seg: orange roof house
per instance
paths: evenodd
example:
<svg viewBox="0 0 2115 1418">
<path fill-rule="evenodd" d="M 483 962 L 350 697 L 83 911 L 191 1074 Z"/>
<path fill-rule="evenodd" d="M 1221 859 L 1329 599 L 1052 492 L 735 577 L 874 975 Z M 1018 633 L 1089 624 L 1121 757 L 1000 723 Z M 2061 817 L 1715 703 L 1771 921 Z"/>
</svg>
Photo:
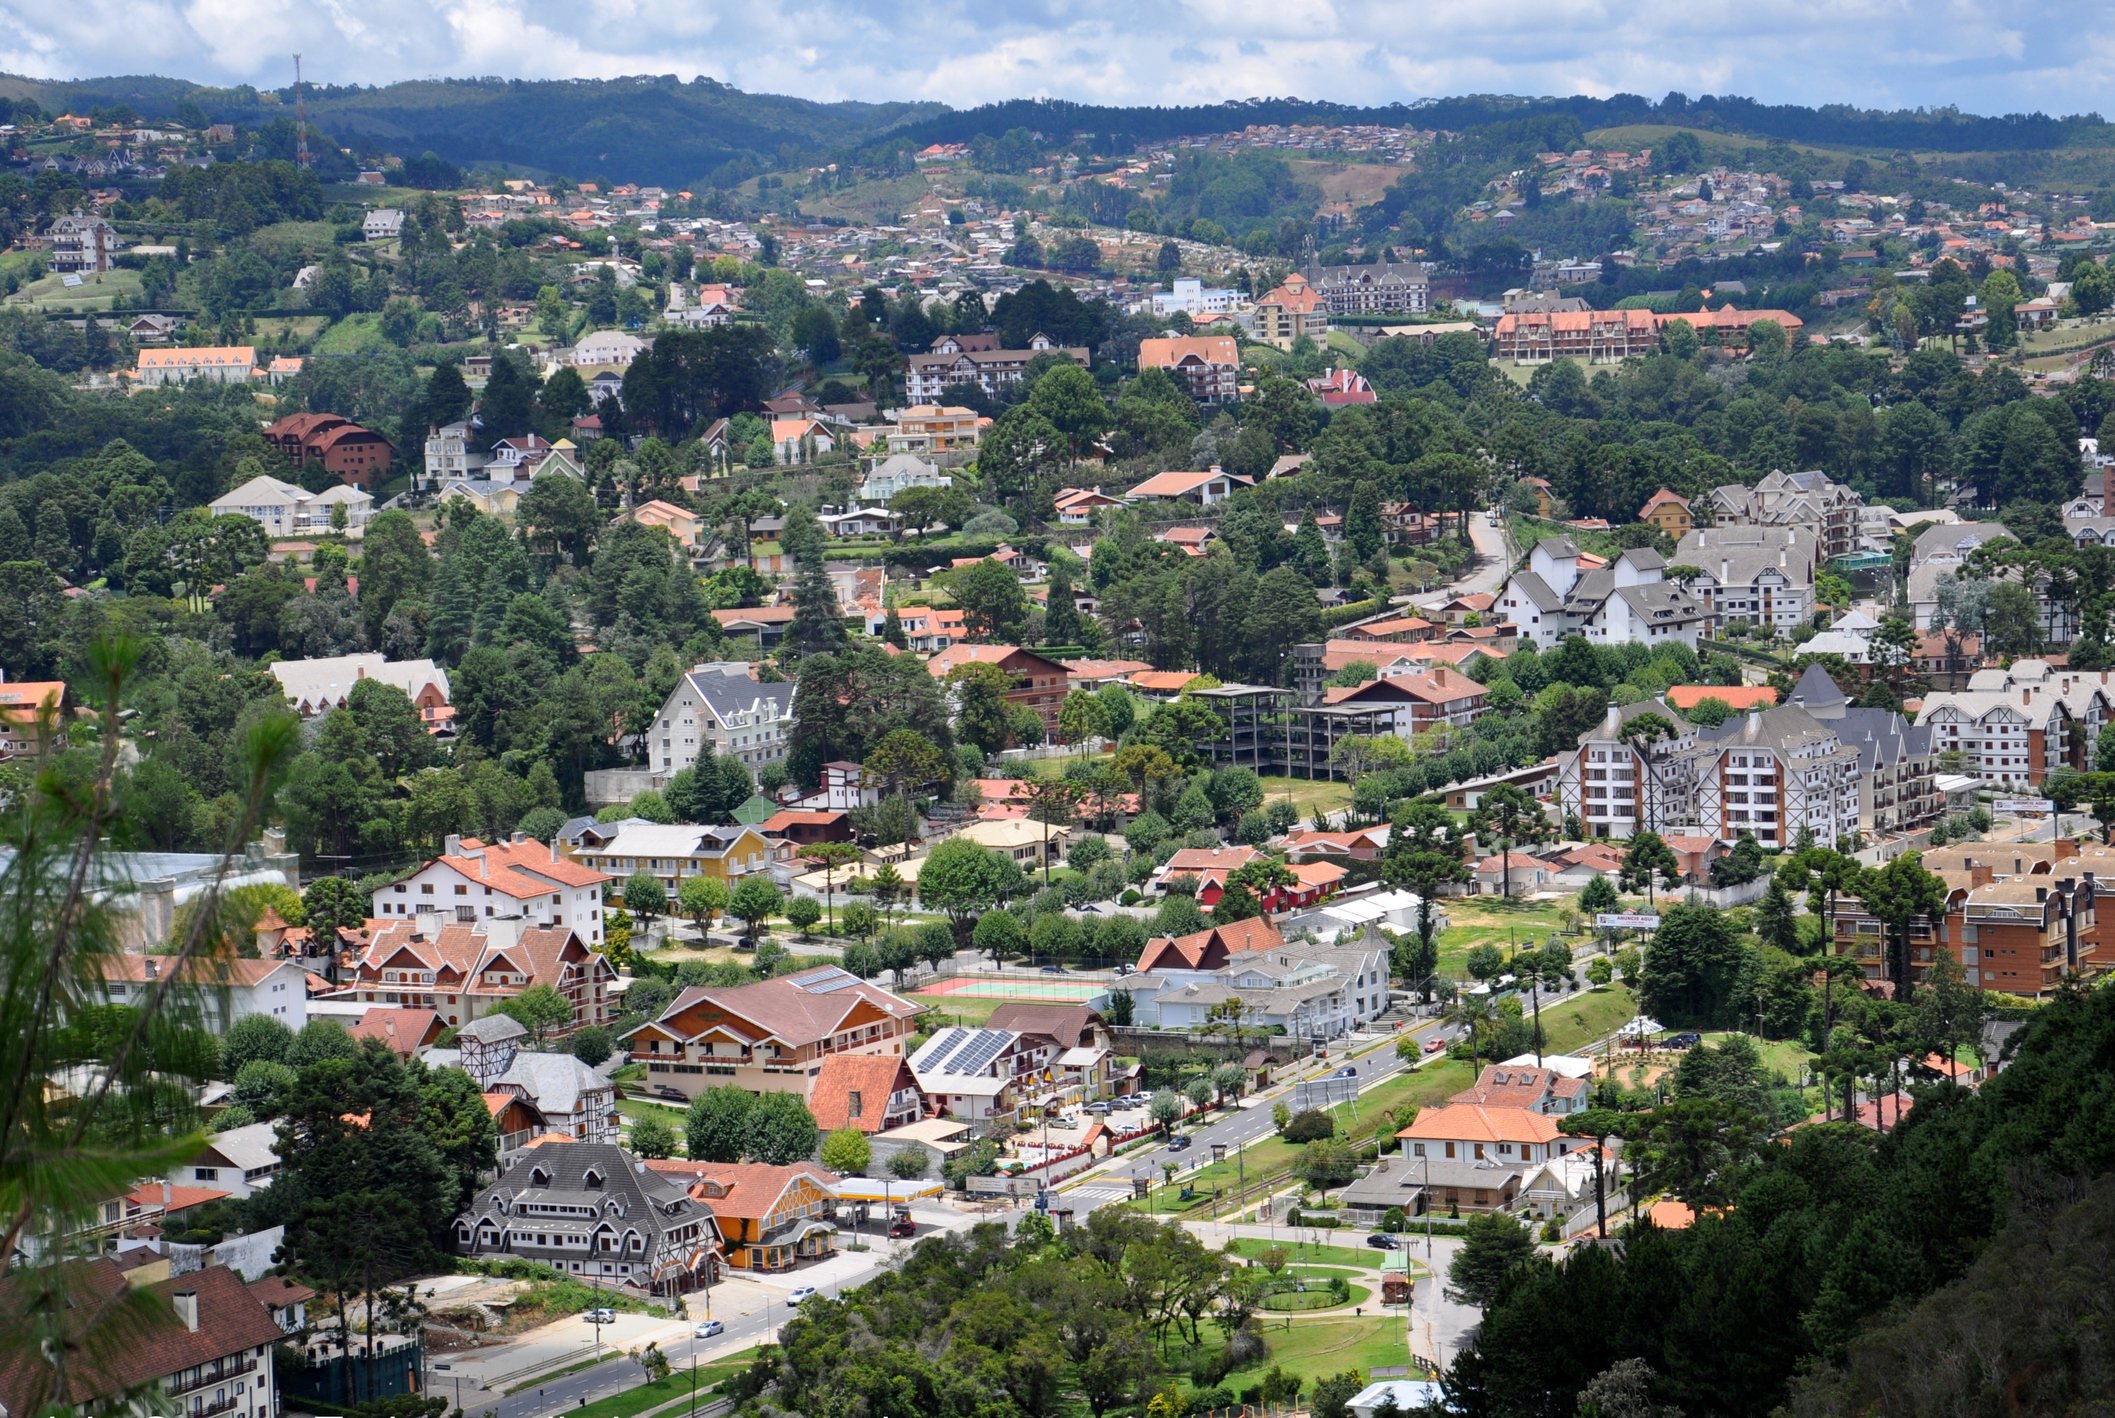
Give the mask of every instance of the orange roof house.
<svg viewBox="0 0 2115 1418">
<path fill-rule="evenodd" d="M 811 1089 L 807 1105 L 824 1133 L 849 1127 L 870 1135 L 917 1121 L 926 1111 L 924 1099 L 905 1058 L 897 1055 L 834 1054 L 825 1059 Z"/>
<path fill-rule="evenodd" d="M 1223 967 L 1232 955 L 1275 948 L 1285 943 L 1282 934 L 1265 916 L 1213 927 L 1181 937 L 1162 937 L 1149 941 L 1138 963 L 1138 970 L 1166 969 L 1213 970 Z"/>
</svg>

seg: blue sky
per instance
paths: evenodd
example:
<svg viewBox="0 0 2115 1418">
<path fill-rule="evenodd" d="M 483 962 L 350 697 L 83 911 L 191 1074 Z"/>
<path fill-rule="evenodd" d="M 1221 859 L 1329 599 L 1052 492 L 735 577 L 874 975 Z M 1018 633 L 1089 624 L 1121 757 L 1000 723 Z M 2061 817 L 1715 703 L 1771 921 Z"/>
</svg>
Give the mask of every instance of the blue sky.
<svg viewBox="0 0 2115 1418">
<path fill-rule="evenodd" d="M 1466 93 L 1736 93 L 1773 101 L 1888 107 L 1950 104 L 1979 113 L 2115 109 L 2115 0 L 1469 0 L 912 0 L 781 0 L 777 3 L 688 3 L 684 0 L 0 0 L 0 70 L 50 78 L 153 71 L 213 83 L 284 84 L 297 48 L 317 81 L 374 82 L 429 76 L 600 77 L 639 73 L 705 74 L 745 89 L 833 99 L 931 98 L 959 106 L 1020 95 L 1122 103 L 1185 103 L 1278 94 L 1369 102 Z"/>
</svg>

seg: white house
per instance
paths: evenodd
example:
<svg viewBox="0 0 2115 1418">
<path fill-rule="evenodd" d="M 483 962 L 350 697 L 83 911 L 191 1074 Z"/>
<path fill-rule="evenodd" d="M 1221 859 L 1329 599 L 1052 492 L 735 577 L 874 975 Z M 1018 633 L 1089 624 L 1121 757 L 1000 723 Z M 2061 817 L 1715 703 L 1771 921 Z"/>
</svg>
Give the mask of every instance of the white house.
<svg viewBox="0 0 2115 1418">
<path fill-rule="evenodd" d="M 276 1124 L 268 1120 L 210 1133 L 205 1150 L 180 1169 L 175 1179 L 181 1184 L 221 1190 L 241 1200 L 267 1187 L 282 1165 L 276 1150 Z"/>
<path fill-rule="evenodd" d="M 609 878 L 602 872 L 559 853 L 556 847 L 525 838 L 489 844 L 448 834 L 443 854 L 411 873 L 377 889 L 372 896 L 373 916 L 402 920 L 435 911 L 461 925 L 502 916 L 518 919 L 530 926 L 564 927 L 593 949 L 604 942 L 602 886 Z"/>
<path fill-rule="evenodd" d="M 159 992 L 176 995 L 196 1011 L 200 1024 L 211 1032 L 221 1033 L 238 1021 L 256 1014 L 272 1018 L 297 1032 L 308 1023 L 308 973 L 299 964 L 284 960 L 194 958 L 183 962 L 172 987 L 167 984 L 168 972 L 179 963 L 173 958 L 150 955 L 123 954 L 107 957 L 99 965 L 105 999 L 116 1005 L 138 1005 Z"/>
<path fill-rule="evenodd" d="M 1708 612 L 1683 586 L 1664 581 L 1665 559 L 1647 549 L 1628 549 L 1608 565 L 1582 568 L 1580 551 L 1568 537 L 1552 537 L 1535 544 L 1526 568 L 1512 574 L 1500 589 L 1492 611 L 1517 626 L 1521 637 L 1546 647 L 1576 633 L 1596 643 L 1679 643 L 1694 649 Z"/>
<path fill-rule="evenodd" d="M 907 452 L 894 454 L 877 465 L 869 472 L 859 487 L 859 498 L 862 503 L 884 505 L 898 493 L 913 488 L 947 488 L 952 486 L 953 477 L 940 471 L 936 465 Z"/>
<path fill-rule="evenodd" d="M 710 662 L 698 664 L 678 682 L 648 731 L 649 760 L 655 774 L 663 779 L 695 764 L 703 751 L 734 758 L 753 771 L 784 760 L 791 731 L 794 684 L 788 683 L 762 684 L 751 678 L 752 668 L 744 662 Z"/>
<path fill-rule="evenodd" d="M 370 241 L 400 238 L 406 214 L 401 209 L 381 208 L 367 212 L 363 218 L 362 227 L 363 240 Z"/>
<path fill-rule="evenodd" d="M 302 487 L 260 474 L 208 504 L 214 515 L 242 515 L 258 522 L 269 539 L 337 530 L 337 508 L 344 507 L 343 531 L 363 526 L 372 516 L 373 498 L 362 489 L 348 484 L 337 485 L 321 493 L 311 493 Z"/>
</svg>

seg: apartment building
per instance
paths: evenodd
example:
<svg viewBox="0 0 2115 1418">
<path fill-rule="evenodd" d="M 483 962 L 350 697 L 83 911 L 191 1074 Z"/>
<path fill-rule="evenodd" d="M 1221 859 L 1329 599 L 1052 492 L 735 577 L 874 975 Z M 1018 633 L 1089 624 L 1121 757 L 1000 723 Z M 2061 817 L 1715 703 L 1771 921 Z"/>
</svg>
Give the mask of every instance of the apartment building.
<svg viewBox="0 0 2115 1418">
<path fill-rule="evenodd" d="M 262 473 L 210 502 L 209 509 L 215 516 L 240 515 L 257 522 L 269 539 L 347 531 L 362 527 L 372 516 L 373 498 L 362 488 L 341 483 L 318 494 Z"/>
<path fill-rule="evenodd" d="M 1288 351 L 1296 340 L 1305 338 L 1320 345 L 1328 334 L 1330 312 L 1323 296 L 1302 274 L 1295 273 L 1256 301 L 1252 319 L 1252 331 L 1257 341 Z"/>
<path fill-rule="evenodd" d="M 1561 357 L 1592 363 L 1609 363 L 1658 351 L 1659 336 L 1652 312 L 1646 310 L 1582 311 L 1513 311 L 1500 316 L 1494 332 L 1496 356 L 1522 365 L 1546 363 Z"/>
<path fill-rule="evenodd" d="M 710 1207 L 694 1200 L 682 1182 L 640 1164 L 613 1142 L 538 1142 L 473 1199 L 454 1225 L 455 1251 L 467 1257 L 506 1257 L 534 1261 L 598 1284 L 660 1295 L 675 1294 L 710 1284 L 718 1274 L 721 1241 Z"/>
<path fill-rule="evenodd" d="M 56 274 L 94 274 L 111 271 L 119 243 L 115 229 L 107 220 L 76 207 L 66 215 L 54 219 L 47 233 L 49 247 L 46 259 L 49 270 Z"/>
<path fill-rule="evenodd" d="M 824 966 L 736 988 L 696 987 L 686 988 L 657 1018 L 625 1035 L 626 1047 L 647 1065 L 650 1086 L 692 1098 L 710 1087 L 732 1083 L 754 1093 L 792 1092 L 806 1099 L 828 1056 L 845 1052 L 902 1057 L 922 1007 L 834 966 Z"/>
<path fill-rule="evenodd" d="M 63 1367 L 20 1356 L 0 1365 L 0 1414 L 25 1415 L 48 1412 L 166 1411 L 194 1418 L 272 1418 L 278 1410 L 274 1349 L 285 1337 L 270 1308 L 249 1290 L 241 1276 L 220 1264 L 141 1286 L 143 1304 L 162 1310 L 161 1323 L 124 1325 L 121 1342 L 112 1342 L 110 1311 L 126 1303 L 131 1284 L 116 1260 L 101 1258 L 82 1264 L 56 1325 L 62 1334 L 39 1341 L 73 1356 Z M 0 1283 L 0 1312 L 18 1316 L 32 1301 L 17 1280 Z M 64 1374 L 65 1391 L 53 1392 L 53 1381 Z M 104 1328 L 98 1336 L 87 1333 L 96 1324 Z"/>
<path fill-rule="evenodd" d="M 1325 310 L 1332 315 L 1368 315 L 1424 312 L 1430 308 L 1430 279 L 1428 267 L 1412 262 L 1379 262 L 1367 265 L 1315 266 L 1304 272 L 1304 279 L 1321 298 Z"/>
<path fill-rule="evenodd" d="M 349 985 L 330 997 L 342 1000 L 430 1010 L 454 1027 L 489 1014 L 533 985 L 547 984 L 567 999 L 573 1010 L 568 1030 L 608 1023 L 613 1014 L 615 970 L 571 928 L 525 925 L 519 916 L 497 916 L 470 924 L 448 922 L 430 910 L 408 920 L 372 922 L 371 940 L 355 961 Z"/>
<path fill-rule="evenodd" d="M 490 844 L 450 833 L 444 840 L 444 853 L 413 872 L 376 890 L 371 897 L 374 917 L 404 921 L 430 911 L 464 926 L 499 917 L 514 917 L 534 926 L 572 930 L 593 947 L 603 940 L 602 887 L 612 878 L 559 852 L 557 847 L 520 836 Z"/>
<path fill-rule="evenodd" d="M 2108 722 L 2115 693 L 2107 672 L 2061 670 L 2040 659 L 2016 660 L 2011 667 L 1977 670 L 1964 690 L 1934 692 L 1926 697 L 1916 722 L 1932 730 L 1936 752 L 1959 756 L 1960 770 L 1998 787 L 2037 787 L 2061 767 L 2084 771 L 2092 764 L 2099 735 Z"/>
<path fill-rule="evenodd" d="M 367 487 L 387 478 L 393 459 L 393 449 L 386 437 L 337 414 L 304 412 L 286 416 L 265 427 L 264 435 L 296 468 L 319 467 L 344 481 Z"/>
<path fill-rule="evenodd" d="M 1721 527 L 1738 526 L 1794 528 L 1812 534 L 1820 561 L 1824 562 L 1862 550 L 1860 528 L 1864 502 L 1860 493 L 1832 481 L 1821 471 L 1789 473 L 1774 470 L 1752 487 L 1728 484 L 1714 489 L 1710 500 L 1714 523 Z"/>
<path fill-rule="evenodd" d="M 1690 592 L 1702 603 L 1707 615 L 1706 633 L 1717 635 L 1738 622 L 1787 633 L 1810 622 L 1815 607 L 1816 541 L 1807 530 L 1777 527 L 1735 526 L 1692 529 L 1680 537 L 1672 562 L 1697 568 L 1698 574 L 1687 583 Z"/>
<path fill-rule="evenodd" d="M 1056 733 L 1058 712 L 1069 689 L 1068 672 L 1061 663 L 1017 646 L 952 643 L 926 661 L 933 678 L 944 680 L 955 668 L 972 663 L 995 664 L 1013 679 L 1013 687 L 1004 695 L 1008 702 L 1033 710 L 1043 719 L 1046 733 Z"/>
<path fill-rule="evenodd" d="M 1231 336 L 1166 336 L 1142 340 L 1137 364 L 1141 372 L 1157 368 L 1165 371 L 1199 404 L 1224 404 L 1238 398 L 1240 360 L 1237 341 Z"/>
<path fill-rule="evenodd" d="M 965 407 L 918 404 L 892 413 L 889 417 L 892 425 L 885 441 L 890 454 L 932 455 L 974 451 L 979 441 L 983 419 L 973 410 Z"/>
<path fill-rule="evenodd" d="M 1492 608 L 1498 619 L 1516 626 L 1520 637 L 1547 647 L 1577 633 L 1596 643 L 1681 643 L 1693 649 L 1708 613 L 1686 587 L 1664 581 L 1665 558 L 1647 549 L 1628 549 L 1606 566 L 1585 567 L 1579 548 L 1566 536 L 1539 540 L 1531 552 L 1527 567 L 1512 574 L 1501 588 Z"/>
<path fill-rule="evenodd" d="M 946 334 L 936 339 L 927 354 L 909 356 L 905 368 L 906 394 L 912 404 L 938 404 L 948 387 L 956 385 L 976 385 L 988 396 L 996 398 L 1018 390 L 1029 362 L 1044 354 L 1070 359 L 1084 368 L 1090 363 L 1090 353 L 1085 347 L 1063 347 L 1038 331 L 1023 349 L 999 349 L 996 334 Z"/>
<path fill-rule="evenodd" d="M 181 960 L 156 955 L 124 953 L 107 956 L 95 962 L 103 996 L 111 1004 L 137 1007 L 157 993 L 169 994 L 195 1012 L 202 1028 L 221 1034 L 239 1020 L 258 1015 L 271 1018 L 298 1032 L 308 1023 L 309 972 L 291 960 L 196 957 Z"/>
<path fill-rule="evenodd" d="M 248 384 L 259 375 L 254 346 L 230 346 L 226 347 L 178 347 L 140 350 L 137 356 L 134 379 L 144 387 L 201 382 L 231 384 Z"/>
<path fill-rule="evenodd" d="M 353 690 L 365 680 L 396 688 L 408 697 L 428 734 L 452 732 L 454 718 L 448 674 L 431 659 L 392 661 L 379 653 L 369 652 L 340 656 L 276 661 L 267 667 L 301 720 L 309 720 L 346 706 Z"/>
<path fill-rule="evenodd" d="M 1641 831 L 1664 832 L 1689 814 L 1686 778 L 1672 771 L 1676 756 L 1695 746 L 1697 729 L 1663 701 L 1643 700 L 1626 705 L 1612 705 L 1599 725 L 1581 736 L 1575 750 L 1559 755 L 1557 802 L 1564 815 L 1578 815 L 1588 836 L 1625 840 Z M 1674 731 L 1671 740 L 1649 737 L 1656 725 L 1632 726 L 1646 715 L 1655 715 Z"/>
<path fill-rule="evenodd" d="M 791 730 L 794 686 L 790 681 L 766 685 L 753 679 L 753 667 L 745 662 L 708 662 L 697 665 L 678 682 L 648 730 L 649 758 L 656 777 L 664 781 L 675 773 L 695 765 L 701 755 L 733 757 L 753 772 L 785 759 Z"/>
</svg>

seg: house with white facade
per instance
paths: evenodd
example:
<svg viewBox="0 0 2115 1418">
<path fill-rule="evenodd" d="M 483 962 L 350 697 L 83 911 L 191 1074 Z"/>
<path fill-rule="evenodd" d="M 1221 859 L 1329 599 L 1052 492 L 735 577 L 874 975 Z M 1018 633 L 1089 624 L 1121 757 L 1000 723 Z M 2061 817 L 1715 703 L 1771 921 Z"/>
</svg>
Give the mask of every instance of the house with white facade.
<svg viewBox="0 0 2115 1418">
<path fill-rule="evenodd" d="M 1671 563 L 1697 569 L 1686 588 L 1703 606 L 1707 616 L 1705 634 L 1719 635 L 1736 623 L 1756 625 L 1784 634 L 1810 622 L 1815 608 L 1814 585 L 1818 567 L 1817 546 L 1810 530 L 1786 527 L 1736 526 L 1696 528 L 1681 536 Z"/>
<path fill-rule="evenodd" d="M 1261 947 L 1227 954 L 1217 966 L 1205 955 L 1194 965 L 1163 951 L 1154 965 L 1131 978 L 1135 1017 L 1141 1025 L 1169 1030 L 1198 1030 L 1230 1009 L 1241 1011 L 1245 1022 L 1261 1028 L 1279 1028 L 1296 1037 L 1328 1040 L 1362 1027 L 1387 1009 L 1391 946 L 1372 929 L 1336 944 L 1284 940 L 1247 942 Z"/>
<path fill-rule="evenodd" d="M 519 836 L 512 840 L 490 844 L 449 833 L 443 854 L 411 873 L 377 889 L 372 896 L 373 917 L 411 920 L 425 911 L 457 924 L 473 924 L 503 916 L 534 926 L 569 929 L 592 948 L 604 942 L 603 885 L 609 878 L 602 872 L 560 853 L 556 847 Z"/>
<path fill-rule="evenodd" d="M 218 1035 L 242 1019 L 257 1015 L 272 1018 L 297 1032 L 308 1023 L 308 972 L 297 962 L 283 960 L 168 957 L 128 953 L 110 955 L 97 962 L 103 996 L 110 1004 L 139 1006 L 156 994 L 174 991 L 196 1015 L 202 1027 Z M 175 971 L 175 986 L 166 984 L 170 971 Z"/>
<path fill-rule="evenodd" d="M 2061 670 L 2039 659 L 2016 660 L 2011 667 L 1976 670 L 1963 690 L 1934 692 L 1926 696 L 1916 722 L 1931 729 L 1935 753 L 1960 755 L 1960 770 L 1993 786 L 2015 790 L 2041 786 L 2052 773 L 2067 767 L 2084 772 L 2094 761 L 2097 742 L 2115 704 L 2115 685 L 2106 672 Z"/>
<path fill-rule="evenodd" d="M 1665 559 L 1647 549 L 1628 549 L 1608 565 L 1582 568 L 1580 551 L 1569 537 L 1544 538 L 1531 550 L 1526 568 L 1514 572 L 1501 588 L 1492 608 L 1494 617 L 1515 624 L 1521 637 L 1546 648 L 1575 633 L 1599 644 L 1641 643 L 1652 644 L 1679 643 L 1693 649 L 1708 615 L 1701 603 L 1681 585 L 1664 581 Z"/>
<path fill-rule="evenodd" d="M 209 1133 L 204 1151 L 176 1170 L 172 1182 L 222 1191 L 235 1198 L 245 1199 L 268 1187 L 282 1165 L 276 1146 L 276 1124 L 268 1120 Z"/>
<path fill-rule="evenodd" d="M 325 533 L 362 527 L 372 518 L 373 498 L 363 489 L 346 483 L 314 494 L 299 486 L 260 474 L 208 504 L 213 516 L 242 515 L 258 523 L 269 539 Z"/>
<path fill-rule="evenodd" d="M 860 503 L 868 505 L 885 505 L 898 493 L 914 488 L 944 489 L 952 486 L 953 478 L 928 461 L 908 452 L 893 454 L 875 466 L 861 482 L 858 492 Z"/>
<path fill-rule="evenodd" d="M 788 682 L 764 684 L 753 679 L 753 667 L 744 662 L 704 662 L 682 677 L 648 730 L 649 763 L 661 781 L 695 764 L 703 752 L 734 758 L 752 771 L 784 760 L 790 738 L 794 685 Z"/>
</svg>

